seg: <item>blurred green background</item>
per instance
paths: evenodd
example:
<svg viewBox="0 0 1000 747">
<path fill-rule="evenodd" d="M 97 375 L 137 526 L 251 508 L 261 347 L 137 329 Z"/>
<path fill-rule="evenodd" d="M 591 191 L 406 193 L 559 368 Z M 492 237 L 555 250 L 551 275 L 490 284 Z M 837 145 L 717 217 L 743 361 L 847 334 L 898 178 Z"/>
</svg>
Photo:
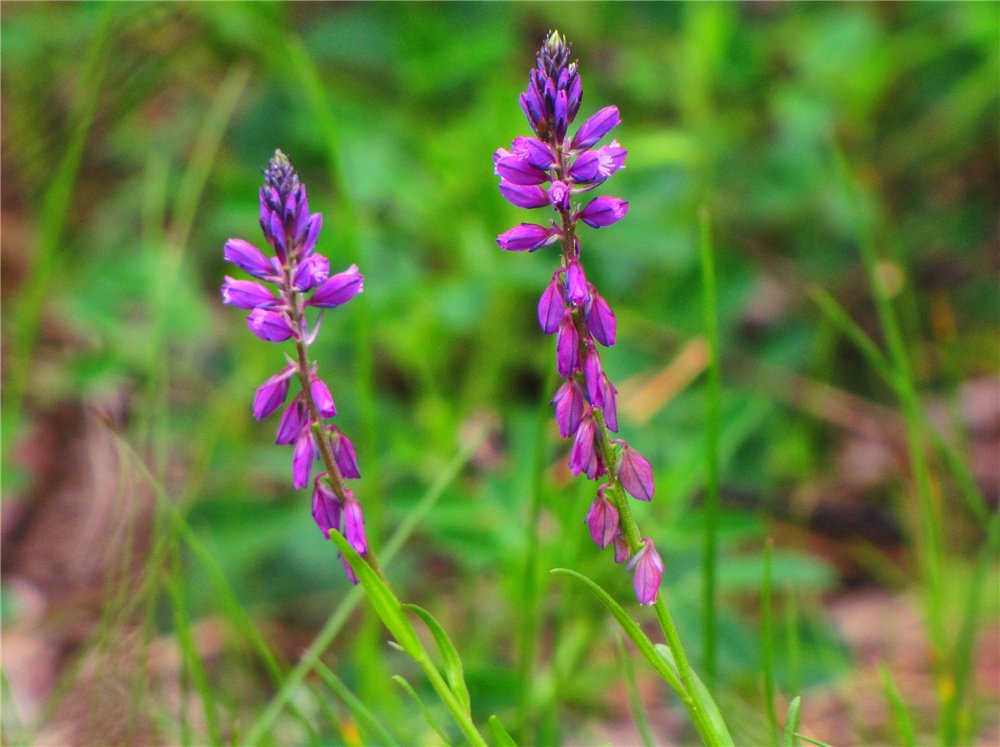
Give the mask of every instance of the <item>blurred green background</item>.
<svg viewBox="0 0 1000 747">
<path fill-rule="evenodd" d="M 529 744 L 635 742 L 608 616 L 585 592 L 547 574 L 555 566 L 581 569 L 626 602 L 631 580 L 589 541 L 582 521 L 594 487 L 564 473 L 565 451 L 548 414 L 554 346 L 538 329 L 534 305 L 558 261 L 553 251 L 512 255 L 498 250 L 494 236 L 530 216 L 498 195 L 490 154 L 529 129 L 516 102 L 545 32 L 556 27 L 571 41 L 585 87 L 581 118 L 616 103 L 628 166 L 600 190 L 631 202 L 627 220 L 581 237 L 588 275 L 618 314 L 619 343 L 602 357 L 622 396 L 622 434 L 655 465 L 658 496 L 636 512 L 666 560 L 665 585 L 684 640 L 698 661 L 705 408 L 699 213 L 710 215 L 716 253 L 722 372 L 719 699 L 745 745 L 764 739 L 758 609 L 763 543 L 774 538 L 779 695 L 804 694 L 803 731 L 831 743 L 896 740 L 877 665 L 892 669 L 921 736 L 934 733 L 934 682 L 922 623 L 919 521 L 899 408 L 892 390 L 814 300 L 822 288 L 881 346 L 884 336 L 858 246 L 867 240 L 880 257 L 875 273 L 895 308 L 921 401 L 991 508 L 998 495 L 998 35 L 997 4 L 317 3 L 3 4 L 2 27 L 5 725 L 11 740 L 203 742 L 211 731 L 239 739 L 349 588 L 333 550 L 311 523 L 308 492 L 291 490 L 289 450 L 272 446 L 274 419 L 257 424 L 250 415 L 253 388 L 284 364 L 278 347 L 259 342 L 219 297 L 224 240 L 236 236 L 258 243 L 256 188 L 275 147 L 289 153 L 325 222 L 319 246 L 336 270 L 356 262 L 366 277 L 365 294 L 327 316 L 314 351 L 339 407 L 338 426 L 355 440 L 363 477 L 357 488 L 376 547 L 416 517 L 388 571 L 399 593 L 438 615 L 462 652 L 478 719 L 495 712 Z M 407 670 L 360 605 L 323 660 L 390 725 L 420 719 L 388 675 Z M 954 633 L 985 526 L 959 498 L 951 468 L 930 459 L 945 548 L 947 629 Z M 964 715 L 968 738 L 998 739 L 995 563 L 976 620 Z M 269 736 L 280 743 L 358 743 L 357 725 L 317 678 L 309 678 Z M 659 740 L 690 739 L 664 685 L 640 670 L 640 693 Z M 526 568 L 532 494 L 540 497 L 538 564 Z M 216 724 L 191 703 L 214 692 Z M 261 661 L 251 628 L 275 658 L 272 670 Z M 427 489 L 456 468 L 441 492 Z"/>
</svg>

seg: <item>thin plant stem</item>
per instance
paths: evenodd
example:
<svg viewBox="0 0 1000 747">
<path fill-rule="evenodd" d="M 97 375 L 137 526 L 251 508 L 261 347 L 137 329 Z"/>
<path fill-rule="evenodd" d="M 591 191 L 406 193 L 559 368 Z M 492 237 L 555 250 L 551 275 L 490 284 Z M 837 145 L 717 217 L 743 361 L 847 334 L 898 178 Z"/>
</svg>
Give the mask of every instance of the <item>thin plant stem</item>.
<svg viewBox="0 0 1000 747">
<path fill-rule="evenodd" d="M 765 704 L 772 744 L 777 744 L 779 737 L 778 722 L 775 701 L 774 664 L 774 637 L 772 609 L 772 559 L 773 541 L 768 537 L 764 550 L 763 578 L 761 588 L 761 649 Z"/>
</svg>

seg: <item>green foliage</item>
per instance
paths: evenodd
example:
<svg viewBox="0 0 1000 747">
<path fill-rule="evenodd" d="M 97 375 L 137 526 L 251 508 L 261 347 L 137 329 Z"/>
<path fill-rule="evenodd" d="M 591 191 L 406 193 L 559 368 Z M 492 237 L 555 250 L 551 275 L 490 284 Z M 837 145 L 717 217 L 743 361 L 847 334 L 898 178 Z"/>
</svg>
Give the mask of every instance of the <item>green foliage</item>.
<svg viewBox="0 0 1000 747">
<path fill-rule="evenodd" d="M 337 268 L 357 262 L 366 276 L 365 294 L 327 318 L 314 350 L 339 406 L 338 424 L 357 443 L 369 535 L 397 595 L 373 595 L 395 638 L 409 653 L 423 649 L 406 610 L 430 625 L 445 688 L 495 744 L 615 741 L 621 664 L 601 599 L 546 572 L 570 566 L 646 627 L 653 617 L 631 606 L 631 578 L 590 542 L 582 521 L 594 486 L 564 479 L 565 451 L 549 418 L 553 345 L 538 331 L 534 305 L 556 262 L 552 254 L 504 255 L 493 237 L 527 217 L 497 195 L 490 154 L 527 129 L 517 103 L 538 40 L 556 26 L 573 42 L 585 89 L 582 117 L 611 102 L 620 107 L 629 166 L 603 191 L 630 200 L 628 219 L 582 237 L 589 275 L 618 314 L 619 341 L 603 362 L 622 392 L 622 433 L 654 463 L 657 497 L 634 512 L 665 558 L 673 619 L 699 673 L 706 644 L 712 694 L 738 739 L 767 732 L 761 672 L 781 709 L 796 694 L 783 738 L 818 742 L 808 711 L 813 687 L 850 691 L 861 668 L 823 607 L 858 581 L 922 598 L 932 623 L 941 720 L 918 710 L 898 672 L 882 679 L 893 719 L 882 727 L 851 721 L 849 741 L 969 742 L 999 715 L 975 688 L 977 632 L 997 613 L 995 488 L 972 458 L 991 437 L 965 407 L 973 382 L 997 378 L 995 237 L 998 196 L 996 7 L 989 4 L 702 4 L 698 3 L 408 4 L 151 3 L 11 4 L 4 8 L 0 45 L 4 108 L 3 499 L 35 508 L 64 491 L 101 521 L 99 494 L 80 478 L 87 453 L 106 493 L 152 503 L 156 521 L 134 527 L 145 573 L 138 590 L 112 572 L 97 620 L 80 620 L 64 649 L 75 654 L 34 723 L 22 713 L 4 672 L 2 705 L 10 743 L 36 743 L 65 696 L 120 639 L 116 621 L 140 619 L 141 663 L 167 645 L 178 669 L 113 685 L 132 694 L 135 720 L 154 719 L 163 742 L 348 743 L 405 739 L 408 723 L 446 721 L 425 670 L 385 644 L 386 633 L 309 517 L 308 494 L 291 490 L 288 450 L 272 445 L 275 419 L 257 424 L 249 413 L 253 389 L 284 363 L 280 351 L 248 335 L 238 312 L 219 303 L 223 242 L 232 235 L 258 242 L 256 195 L 262 165 L 277 146 L 293 157 L 325 222 L 320 244 Z M 688 741 L 694 732 L 659 734 L 660 707 L 679 707 L 655 673 L 672 670 L 643 629 L 636 679 L 656 741 Z M 52 490 L 32 451 L 55 431 L 77 446 L 60 455 L 71 488 Z M 887 447 L 889 464 L 866 484 L 848 459 L 860 436 Z M 32 619 L 17 584 L 0 588 L 5 627 Z M 94 432 L 63 414 L 94 413 L 118 460 L 106 467 Z M 761 583 L 770 582 L 767 656 L 758 651 Z M 72 588 L 50 602 L 56 622 L 80 614 Z M 712 216 L 711 244 L 698 228 L 701 208 Z M 77 542 L 78 526 L 60 526 L 60 542 Z M 704 356 L 707 320 L 719 355 Z M 711 605 L 702 594 L 706 569 L 713 579 Z"/>
</svg>

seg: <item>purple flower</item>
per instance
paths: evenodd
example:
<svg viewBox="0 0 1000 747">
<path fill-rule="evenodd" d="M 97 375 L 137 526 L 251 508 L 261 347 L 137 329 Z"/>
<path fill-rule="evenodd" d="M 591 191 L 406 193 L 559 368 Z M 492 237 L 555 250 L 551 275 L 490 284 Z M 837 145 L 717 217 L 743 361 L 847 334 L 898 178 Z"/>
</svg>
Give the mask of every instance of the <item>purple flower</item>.
<svg viewBox="0 0 1000 747">
<path fill-rule="evenodd" d="M 549 180 L 548 174 L 543 170 L 535 167 L 519 154 L 499 149 L 495 155 L 495 174 L 508 182 L 518 185 L 539 185 Z"/>
<path fill-rule="evenodd" d="M 618 432 L 617 409 L 617 390 L 609 379 L 606 374 L 602 373 L 601 378 L 601 408 L 604 415 L 605 423 L 608 429 L 613 432 Z"/>
<path fill-rule="evenodd" d="M 585 184 L 589 188 L 595 187 L 605 181 L 618 170 L 624 167 L 624 162 L 628 152 L 619 145 L 617 141 L 612 141 L 612 143 L 599 149 L 585 151 L 574 162 L 570 170 L 570 175 L 577 184 Z"/>
<path fill-rule="evenodd" d="M 568 378 L 559 388 L 550 403 L 555 405 L 556 419 L 561 437 L 566 438 L 576 433 L 581 422 L 586 404 L 582 390 L 574 378 Z"/>
<path fill-rule="evenodd" d="M 249 274 L 262 279 L 271 279 L 274 275 L 274 269 L 272 263 L 259 249 L 248 242 L 240 239 L 229 239 L 224 246 L 224 259 L 236 265 Z"/>
<path fill-rule="evenodd" d="M 598 228 L 613 224 L 625 216 L 628 211 L 628 202 L 619 198 L 607 196 L 603 196 L 594 199 L 580 212 L 578 217 L 591 227 Z"/>
<path fill-rule="evenodd" d="M 644 501 L 650 501 L 654 493 L 654 483 L 651 465 L 645 457 L 622 440 L 618 439 L 614 442 L 621 444 L 621 454 L 618 466 L 618 478 L 623 488 L 636 499 Z"/>
<path fill-rule="evenodd" d="M 583 473 L 590 479 L 595 479 L 605 472 L 603 461 L 597 444 L 598 432 L 592 413 L 588 412 L 583 418 L 576 432 L 570 454 L 569 469 L 575 475 Z"/>
<path fill-rule="evenodd" d="M 539 248 L 555 241 L 558 236 L 554 229 L 530 223 L 522 223 L 497 237 L 497 243 L 502 249 L 510 251 L 534 251 Z"/>
<path fill-rule="evenodd" d="M 584 354 L 583 367 L 583 374 L 588 401 L 595 407 L 601 407 L 603 403 L 602 379 L 604 376 L 599 355 L 593 343 L 588 341 Z"/>
<path fill-rule="evenodd" d="M 247 318 L 248 328 L 260 339 L 270 342 L 282 342 L 297 335 L 284 315 L 279 313 L 257 308 Z"/>
<path fill-rule="evenodd" d="M 344 506 L 344 535 L 348 542 L 358 553 L 364 555 L 367 551 L 367 542 L 364 527 L 363 513 L 360 506 L 350 490 L 346 490 Z"/>
<path fill-rule="evenodd" d="M 329 539 L 329 533 L 332 528 L 340 531 L 343 518 L 342 506 L 325 479 L 327 473 L 320 473 L 315 477 L 312 499 L 312 515 L 325 538 Z"/>
<path fill-rule="evenodd" d="M 519 185 L 502 179 L 499 186 L 500 191 L 507 200 L 518 207 L 531 209 L 545 206 L 549 204 L 549 197 L 544 188 L 536 185 L 530 186 Z"/>
<path fill-rule="evenodd" d="M 592 286 L 589 286 L 590 294 L 590 303 L 586 306 L 584 311 L 585 323 L 590 333 L 598 342 L 607 347 L 614 346 L 616 337 L 616 318 L 606 301 L 597 293 Z"/>
<path fill-rule="evenodd" d="M 643 545 L 629 563 L 626 569 L 634 571 L 634 588 L 637 599 L 641 605 L 651 605 L 656 602 L 664 568 L 662 560 L 657 552 L 651 539 L 643 538 Z"/>
<path fill-rule="evenodd" d="M 561 278 L 561 272 L 557 271 L 541 296 L 538 307 L 538 316 L 540 325 L 545 334 L 551 334 L 556 332 L 563 317 L 565 306 L 564 296 L 565 292 L 565 286 Z"/>
<path fill-rule="evenodd" d="M 327 258 L 318 254 L 314 254 L 298 265 L 293 282 L 293 288 L 300 292 L 305 292 L 325 282 L 329 276 L 329 262 Z"/>
<path fill-rule="evenodd" d="M 280 372 L 271 377 L 257 388 L 253 405 L 253 412 L 255 419 L 261 420 L 267 417 L 279 408 L 284 402 L 288 394 L 290 379 L 296 371 L 294 366 L 289 365 Z"/>
<path fill-rule="evenodd" d="M 334 401 L 326 384 L 317 375 L 312 374 L 310 378 L 310 391 L 313 400 L 321 417 L 326 418 L 335 416 L 337 412 Z"/>
<path fill-rule="evenodd" d="M 512 144 L 513 151 L 533 167 L 540 170 L 546 170 L 554 164 L 555 158 L 551 150 L 539 138 L 520 136 L 515 138 Z"/>
<path fill-rule="evenodd" d="M 335 462 L 343 477 L 351 479 L 361 478 L 355 450 L 352 443 L 339 429 L 331 425 L 328 429 L 332 437 L 333 450 Z"/>
<path fill-rule="evenodd" d="M 589 148 L 600 140 L 612 129 L 621 122 L 617 106 L 607 106 L 598 111 L 584 122 L 574 136 L 571 147 L 572 150 L 581 150 Z"/>
<path fill-rule="evenodd" d="M 567 377 L 580 366 L 579 349 L 579 337 L 575 322 L 571 313 L 567 309 L 557 331 L 557 369 L 561 377 Z"/>
<path fill-rule="evenodd" d="M 279 301 L 272 293 L 259 283 L 253 281 L 239 280 L 226 276 L 221 290 L 223 302 L 243 309 L 272 308 L 279 305 Z"/>
<path fill-rule="evenodd" d="M 569 263 L 566 269 L 566 277 L 567 295 L 568 301 L 577 306 L 583 306 L 589 299 L 589 289 L 585 274 L 579 261 L 573 259 Z"/>
<path fill-rule="evenodd" d="M 332 276 L 316 289 L 306 304 L 317 307 L 332 308 L 345 304 L 363 290 L 363 276 L 359 273 L 357 265 L 351 265 L 348 269 Z"/>
<path fill-rule="evenodd" d="M 300 433 L 295 441 L 292 464 L 293 470 L 293 484 L 295 489 L 301 489 L 309 484 L 313 465 L 316 455 L 311 428 L 304 428 Z"/>
<path fill-rule="evenodd" d="M 618 511 L 606 496 L 607 485 L 601 485 L 598 490 L 597 495 L 586 516 L 586 521 L 593 541 L 602 549 L 607 547 L 618 536 L 620 531 Z"/>
<path fill-rule="evenodd" d="M 570 206 L 571 188 L 566 182 L 557 180 L 552 183 L 549 189 L 548 200 L 552 205 L 556 209 L 563 212 L 568 211 Z"/>
<path fill-rule="evenodd" d="M 277 429 L 275 443 L 279 445 L 288 445 L 293 443 L 308 425 L 308 415 L 306 406 L 299 394 L 286 409 L 281 418 Z"/>
</svg>

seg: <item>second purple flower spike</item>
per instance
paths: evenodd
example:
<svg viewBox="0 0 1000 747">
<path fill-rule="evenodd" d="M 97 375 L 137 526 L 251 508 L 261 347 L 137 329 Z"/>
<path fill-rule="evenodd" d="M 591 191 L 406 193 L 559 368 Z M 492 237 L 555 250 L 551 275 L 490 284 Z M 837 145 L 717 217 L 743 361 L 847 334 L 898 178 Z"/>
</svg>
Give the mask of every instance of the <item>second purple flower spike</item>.
<svg viewBox="0 0 1000 747">
<path fill-rule="evenodd" d="M 507 251 L 530 252 L 558 243 L 562 261 L 540 298 L 537 315 L 543 332 L 556 335 L 556 369 L 564 380 L 552 400 L 561 436 L 573 439 L 569 462 L 570 471 L 594 480 L 607 479 L 585 519 L 594 540 L 601 548 L 614 544 L 616 563 L 638 552 L 631 567 L 637 568 L 636 595 L 641 604 L 655 603 L 663 566 L 650 541 L 626 536 L 610 496 L 626 501 L 625 493 L 647 502 L 655 493 L 650 462 L 621 439 L 611 439 L 610 433 L 618 430 L 616 389 L 603 371 L 598 346 L 613 347 L 618 329 L 614 312 L 585 275 L 577 229 L 581 223 L 596 229 L 612 225 L 626 216 L 629 202 L 617 197 L 605 196 L 580 201 L 625 165 L 627 151 L 616 141 L 596 147 L 621 121 L 617 106 L 604 107 L 585 120 L 572 136 L 568 133 L 581 107 L 582 87 L 577 64 L 564 37 L 553 30 L 538 51 L 527 89 L 520 97 L 521 106 L 535 135 L 514 138 L 510 149 L 499 148 L 492 157 L 502 196 L 519 208 L 552 210 L 552 219 L 538 223 L 521 223 L 497 237 L 498 246 Z"/>
</svg>

